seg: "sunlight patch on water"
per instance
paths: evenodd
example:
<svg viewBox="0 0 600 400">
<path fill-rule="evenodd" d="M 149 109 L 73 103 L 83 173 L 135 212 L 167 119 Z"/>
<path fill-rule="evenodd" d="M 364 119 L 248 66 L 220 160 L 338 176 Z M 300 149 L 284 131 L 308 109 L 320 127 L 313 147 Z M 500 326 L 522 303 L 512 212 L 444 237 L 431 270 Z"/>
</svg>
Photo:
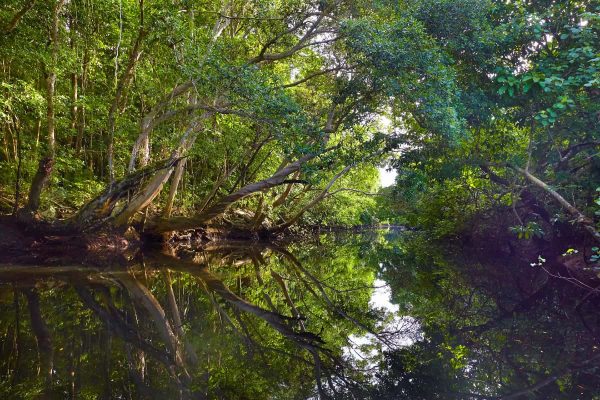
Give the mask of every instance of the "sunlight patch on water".
<svg viewBox="0 0 600 400">
<path fill-rule="evenodd" d="M 422 334 L 419 323 L 412 317 L 398 315 L 399 305 L 392 303 L 392 296 L 391 289 L 385 281 L 377 279 L 373 282 L 375 288 L 371 296 L 370 303 L 371 307 L 378 310 L 383 314 L 382 323 L 377 329 L 378 335 L 367 333 L 363 335 L 350 335 L 348 339 L 350 344 L 343 349 L 345 356 L 350 359 L 362 365 L 366 369 L 370 369 L 375 368 L 377 364 L 382 358 L 384 352 L 411 345 L 422 338 Z"/>
</svg>

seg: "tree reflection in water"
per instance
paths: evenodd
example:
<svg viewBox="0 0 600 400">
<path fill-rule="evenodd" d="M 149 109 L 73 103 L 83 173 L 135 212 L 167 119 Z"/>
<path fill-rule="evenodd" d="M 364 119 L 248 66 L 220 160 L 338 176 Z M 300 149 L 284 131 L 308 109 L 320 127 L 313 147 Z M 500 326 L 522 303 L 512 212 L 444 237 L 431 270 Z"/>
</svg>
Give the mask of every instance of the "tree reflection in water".
<svg viewBox="0 0 600 400">
<path fill-rule="evenodd" d="M 599 365 L 597 299 L 566 283 L 516 266 L 505 268 L 460 260 L 407 235 L 398 238 L 375 233 L 368 237 L 356 236 L 342 240 L 329 237 L 284 247 L 271 244 L 222 243 L 198 249 L 188 248 L 138 255 L 125 266 L 102 268 L 76 265 L 4 266 L 0 269 L 1 373 L 0 392 L 3 398 L 214 398 L 230 399 L 373 398 L 424 399 L 447 398 L 593 398 L 600 387 L 597 369 Z M 376 299 L 386 281 L 392 288 L 388 294 L 398 306 L 385 308 Z M 518 272 L 518 278 L 505 278 Z"/>
</svg>

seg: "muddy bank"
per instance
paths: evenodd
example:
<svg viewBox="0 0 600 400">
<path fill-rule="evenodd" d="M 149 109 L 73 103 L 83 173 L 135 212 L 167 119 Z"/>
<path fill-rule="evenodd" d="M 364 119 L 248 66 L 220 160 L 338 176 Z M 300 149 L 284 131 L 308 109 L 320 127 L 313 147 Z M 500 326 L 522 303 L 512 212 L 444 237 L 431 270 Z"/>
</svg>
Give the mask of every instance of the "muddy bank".
<svg viewBox="0 0 600 400">
<path fill-rule="evenodd" d="M 71 263 L 91 265 L 126 264 L 139 250 L 159 250 L 170 247 L 204 247 L 211 243 L 230 242 L 257 243 L 255 242 L 281 243 L 301 237 L 287 232 L 271 232 L 264 230 L 253 231 L 232 226 L 210 226 L 200 229 L 157 235 L 150 234 L 143 231 L 143 227 L 138 227 L 138 231 L 132 228 L 125 230 L 106 230 L 98 232 L 84 233 L 63 227 L 57 229 L 54 225 L 39 221 L 25 223 L 4 215 L 0 220 L 0 263 L 48 265 L 59 263 Z"/>
<path fill-rule="evenodd" d="M 127 259 L 129 254 L 140 246 L 141 242 L 134 236 L 126 233 L 108 232 L 93 234 L 87 234 L 65 229 L 59 232 L 43 222 L 37 222 L 33 224 L 25 224 L 8 217 L 0 217 L 0 262 L 4 263 L 43 264 L 49 264 L 59 262 L 69 262 L 95 265 Z"/>
</svg>

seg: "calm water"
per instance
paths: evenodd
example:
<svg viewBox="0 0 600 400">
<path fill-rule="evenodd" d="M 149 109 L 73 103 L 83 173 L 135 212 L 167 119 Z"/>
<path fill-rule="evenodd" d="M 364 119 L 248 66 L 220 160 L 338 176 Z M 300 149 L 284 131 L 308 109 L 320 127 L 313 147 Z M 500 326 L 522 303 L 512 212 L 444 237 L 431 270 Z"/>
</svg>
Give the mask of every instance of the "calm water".
<svg viewBox="0 0 600 400">
<path fill-rule="evenodd" d="M 284 246 L 225 243 L 201 249 L 185 248 L 178 251 L 135 254 L 127 265 L 87 266 L 83 265 L 3 266 L 0 270 L 0 399 L 56 398 L 111 399 L 314 399 L 318 398 L 367 399 L 600 399 L 600 296 L 529 265 L 529 260 L 475 256 L 466 250 L 431 244 L 415 234 L 382 232 L 346 237 L 322 236 L 317 240 Z"/>
</svg>

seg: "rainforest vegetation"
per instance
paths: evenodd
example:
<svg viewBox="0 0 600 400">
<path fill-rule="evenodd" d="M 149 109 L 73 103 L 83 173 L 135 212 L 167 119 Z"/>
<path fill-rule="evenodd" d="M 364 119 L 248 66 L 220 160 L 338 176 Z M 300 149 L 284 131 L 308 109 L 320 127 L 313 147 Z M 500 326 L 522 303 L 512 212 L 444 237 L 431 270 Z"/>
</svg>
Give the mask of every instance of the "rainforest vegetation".
<svg viewBox="0 0 600 400">
<path fill-rule="evenodd" d="M 10 398 L 62 398 L 351 399 L 598 399 L 600 394 L 600 298 L 600 0 L 2 0 L 0 18 L 0 394 Z M 373 303 L 383 285 L 389 289 L 387 309 Z M 367 230 L 366 235 L 320 235 L 324 231 Z M 395 183 L 383 188 L 379 177 L 384 170 L 395 174 Z"/>
<path fill-rule="evenodd" d="M 413 224 L 431 227 L 439 236 L 454 232 L 478 212 L 500 207 L 513 207 L 514 230 L 523 236 L 550 234 L 559 223 L 571 224 L 599 242 L 595 219 L 598 182 L 597 168 L 600 80 L 598 40 L 599 6 L 595 1 L 367 1 L 245 1 L 207 2 L 113 1 L 109 2 L 69 1 L 8 1 L 1 10 L 2 141 L 2 208 L 25 222 L 50 221 L 52 228 L 91 231 L 141 225 L 146 232 L 160 233 L 227 224 L 253 231 L 280 231 L 297 224 L 356 224 L 394 218 L 391 207 Z M 378 186 L 376 166 L 388 163 L 399 172 L 396 187 L 372 197 Z"/>
</svg>

